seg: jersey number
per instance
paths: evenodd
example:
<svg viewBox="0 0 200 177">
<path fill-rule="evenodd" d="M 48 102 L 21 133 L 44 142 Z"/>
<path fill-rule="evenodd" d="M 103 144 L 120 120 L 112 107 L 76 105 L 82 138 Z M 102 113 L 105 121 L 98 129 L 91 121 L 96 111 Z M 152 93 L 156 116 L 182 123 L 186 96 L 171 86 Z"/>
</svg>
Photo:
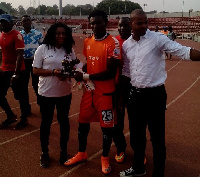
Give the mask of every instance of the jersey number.
<svg viewBox="0 0 200 177">
<path fill-rule="evenodd" d="M 113 117 L 112 110 L 103 110 L 102 113 L 102 118 L 105 123 L 108 123 L 112 121 L 113 119 Z"/>
</svg>

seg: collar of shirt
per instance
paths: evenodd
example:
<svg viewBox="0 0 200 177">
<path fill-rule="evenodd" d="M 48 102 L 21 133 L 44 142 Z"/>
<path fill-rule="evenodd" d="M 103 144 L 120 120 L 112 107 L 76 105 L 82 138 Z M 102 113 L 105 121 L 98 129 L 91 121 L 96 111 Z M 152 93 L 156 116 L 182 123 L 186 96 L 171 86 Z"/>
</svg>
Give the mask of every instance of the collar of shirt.
<svg viewBox="0 0 200 177">
<path fill-rule="evenodd" d="M 34 29 L 31 29 L 29 33 L 26 33 L 25 30 L 23 30 L 19 33 L 24 34 L 28 34 L 26 35 L 33 33 L 34 33 Z"/>
<path fill-rule="evenodd" d="M 150 36 L 149 32 L 151 31 L 149 30 L 148 28 L 145 34 L 146 35 L 140 36 L 140 39 L 145 38 L 149 38 Z M 129 38 L 132 38 L 132 40 L 136 41 L 133 39 L 134 33 L 133 32 Z"/>
</svg>

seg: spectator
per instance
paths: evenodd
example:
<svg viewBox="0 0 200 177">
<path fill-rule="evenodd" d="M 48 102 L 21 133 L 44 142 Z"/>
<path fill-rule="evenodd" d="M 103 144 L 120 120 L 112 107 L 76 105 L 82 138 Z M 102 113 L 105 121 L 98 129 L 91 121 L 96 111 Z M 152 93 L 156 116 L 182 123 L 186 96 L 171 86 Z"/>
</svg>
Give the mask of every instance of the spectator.
<svg viewBox="0 0 200 177">
<path fill-rule="evenodd" d="M 168 32 L 168 28 L 165 26 L 164 26 L 162 31 L 160 32 L 166 35 L 167 37 Z"/>
<path fill-rule="evenodd" d="M 39 76 L 38 93 L 39 94 L 40 110 L 42 118 L 40 129 L 40 139 L 42 152 L 40 160 L 40 165 L 43 167 L 47 167 L 50 165 L 49 156 L 49 148 L 48 150 L 50 130 L 53 118 L 54 110 L 56 106 L 57 112 L 57 118 L 60 125 L 60 146 L 61 147 L 59 164 L 63 164 L 67 159 L 67 145 L 69 138 L 69 129 L 70 127 L 68 118 L 72 95 L 71 92 L 71 81 L 70 76 L 62 75 L 61 71 L 62 67 L 62 61 L 65 57 L 68 61 L 76 59 L 74 51 L 72 47 L 74 44 L 74 40 L 72 36 L 71 29 L 63 23 L 54 23 L 48 30 L 46 35 L 44 39 L 44 43 L 38 47 L 35 53 L 33 64 L 33 73 Z"/>
<path fill-rule="evenodd" d="M 155 28 L 155 32 L 159 32 L 159 27 L 157 25 Z"/>
<path fill-rule="evenodd" d="M 86 29 L 83 29 L 83 35 L 86 35 L 87 34 Z"/>
<path fill-rule="evenodd" d="M 93 10 L 89 16 L 89 20 L 92 30 L 94 34 L 92 36 L 85 39 L 83 53 L 87 60 L 86 70 L 83 70 L 88 73 L 84 73 L 79 72 L 74 76 L 77 81 L 87 80 L 92 80 L 95 86 L 95 90 L 85 91 L 82 98 L 81 102 L 79 120 L 78 136 L 79 142 L 79 151 L 77 155 L 65 162 L 65 166 L 70 166 L 87 160 L 87 151 L 86 153 L 87 138 L 90 128 L 90 123 L 95 121 L 100 121 L 100 125 L 103 133 L 103 150 L 101 158 L 102 171 L 104 174 L 108 174 L 111 172 L 111 168 L 108 155 L 109 153 L 112 141 L 112 133 L 114 124 L 113 103 L 113 98 L 115 90 L 115 80 L 117 65 L 119 64 L 118 60 L 120 57 L 120 50 L 118 41 L 112 36 L 106 32 L 108 20 L 107 16 L 105 12 L 100 10 Z"/>
<path fill-rule="evenodd" d="M 166 35 L 167 37 L 168 33 L 168 28 L 165 26 L 164 26 L 162 31 L 160 32 Z M 165 59 L 168 59 L 168 55 L 165 51 Z"/>
<path fill-rule="evenodd" d="M 43 28 L 43 36 L 47 35 L 46 34 L 46 26 L 43 26 L 42 30 Z"/>
<path fill-rule="evenodd" d="M 175 33 L 172 31 L 172 27 L 171 26 L 168 28 L 168 32 L 167 36 L 170 40 L 174 41 L 176 37 Z M 172 55 L 170 53 L 170 60 L 172 60 Z M 168 53 L 167 56 L 168 58 Z"/>
<path fill-rule="evenodd" d="M 165 58 L 163 52 L 164 51 L 182 58 L 186 60 L 200 60 L 200 51 L 183 46 L 176 42 L 169 39 L 166 35 L 148 30 L 148 20 L 144 11 L 140 9 L 132 11 L 130 19 L 133 33 L 123 44 L 123 53 L 124 65 L 122 74 L 130 78 L 131 88 L 127 107 L 129 119 L 130 137 L 130 143 L 134 153 L 132 168 L 130 168 L 119 173 L 121 177 L 132 176 L 141 176 L 146 174 L 144 162 L 146 143 L 146 129 L 147 125 L 150 133 L 153 150 L 153 157 L 154 167 L 152 177 L 164 177 L 165 161 L 166 156 L 165 137 L 165 115 L 167 96 L 164 84 L 167 76 L 165 69 Z"/>
<path fill-rule="evenodd" d="M 0 56 L 1 65 L 0 72 L 0 105 L 7 115 L 7 119 L 0 125 L 0 129 L 2 129 L 6 128 L 10 125 L 17 121 L 17 115 L 14 114 L 9 105 L 6 98 L 7 93 L 9 86 L 10 88 L 10 83 L 11 83 L 15 98 L 19 100 L 21 112 L 21 117 L 20 115 L 21 120 L 14 127 L 14 129 L 21 129 L 27 126 L 27 112 L 28 104 L 24 96 L 25 88 L 24 79 L 25 67 L 23 59 L 24 45 L 24 43 L 22 35 L 17 31 L 13 29 L 13 22 L 12 18 L 13 17 L 8 14 L 2 14 L 0 18 L 1 26 L 2 33 L 0 37 L 0 45 L 2 53 Z"/>
<path fill-rule="evenodd" d="M 27 101 L 29 104 L 29 108 L 27 111 L 28 113 L 26 114 L 30 114 L 31 112 L 31 106 L 29 102 L 29 95 L 28 88 L 30 76 L 31 73 L 32 81 L 32 86 L 35 92 L 37 97 L 38 97 L 38 86 L 39 78 L 38 76 L 33 74 L 33 70 L 32 66 L 34 54 L 37 48 L 43 41 L 43 36 L 41 32 L 35 29 L 31 29 L 31 25 L 32 25 L 31 19 L 29 15 L 23 15 L 22 18 L 22 25 L 24 29 L 20 32 L 22 35 L 24 39 L 25 48 L 24 53 L 24 60 L 26 69 L 25 70 L 25 74 L 26 92 L 23 94 L 25 94 Z"/>
</svg>

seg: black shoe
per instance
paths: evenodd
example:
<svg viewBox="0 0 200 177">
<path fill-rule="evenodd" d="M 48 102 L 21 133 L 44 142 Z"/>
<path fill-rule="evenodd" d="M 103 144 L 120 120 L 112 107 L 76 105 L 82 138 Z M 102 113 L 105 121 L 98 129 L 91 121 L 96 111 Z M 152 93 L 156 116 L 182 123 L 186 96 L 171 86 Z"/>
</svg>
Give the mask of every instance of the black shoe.
<svg viewBox="0 0 200 177">
<path fill-rule="evenodd" d="M 13 129 L 18 130 L 25 128 L 28 124 L 27 120 L 22 120 L 16 124 L 13 128 Z"/>
<path fill-rule="evenodd" d="M 50 167 L 49 166 L 50 163 L 49 158 L 49 154 L 47 153 L 42 153 L 40 157 L 40 166 L 44 168 Z"/>
<path fill-rule="evenodd" d="M 2 123 L 1 125 L 0 123 L 0 129 L 4 129 L 8 127 L 10 125 L 16 122 L 17 122 L 17 117 L 18 116 L 14 115 L 11 117 L 7 117 L 7 119 L 3 122 Z"/>
<path fill-rule="evenodd" d="M 132 167 L 126 170 L 122 171 L 121 171 L 119 175 L 121 176 L 119 177 L 129 177 L 138 176 L 142 176 L 146 174 L 146 171 L 145 170 L 140 172 L 136 172 Z"/>
<path fill-rule="evenodd" d="M 60 157 L 59 164 L 62 165 L 67 161 L 68 157 L 67 156 L 67 152 L 65 152 L 61 151 L 60 153 Z"/>
</svg>

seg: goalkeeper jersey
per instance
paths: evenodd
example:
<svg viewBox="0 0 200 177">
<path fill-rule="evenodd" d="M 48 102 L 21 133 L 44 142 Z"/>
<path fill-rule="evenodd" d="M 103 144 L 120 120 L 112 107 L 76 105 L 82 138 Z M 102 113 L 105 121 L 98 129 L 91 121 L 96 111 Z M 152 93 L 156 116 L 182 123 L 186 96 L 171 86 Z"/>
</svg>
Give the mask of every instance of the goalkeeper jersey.
<svg viewBox="0 0 200 177">
<path fill-rule="evenodd" d="M 107 70 L 107 59 L 113 57 L 116 59 L 120 59 L 120 48 L 118 40 L 114 37 L 110 35 L 104 39 L 100 41 L 95 40 L 94 36 L 85 39 L 84 44 L 83 53 L 87 59 L 87 72 L 88 74 L 92 74 L 102 72 Z M 98 94 L 111 93 L 115 91 L 115 79 L 109 79 L 111 80 L 99 81 L 94 81 L 95 87 L 94 93 Z"/>
</svg>

